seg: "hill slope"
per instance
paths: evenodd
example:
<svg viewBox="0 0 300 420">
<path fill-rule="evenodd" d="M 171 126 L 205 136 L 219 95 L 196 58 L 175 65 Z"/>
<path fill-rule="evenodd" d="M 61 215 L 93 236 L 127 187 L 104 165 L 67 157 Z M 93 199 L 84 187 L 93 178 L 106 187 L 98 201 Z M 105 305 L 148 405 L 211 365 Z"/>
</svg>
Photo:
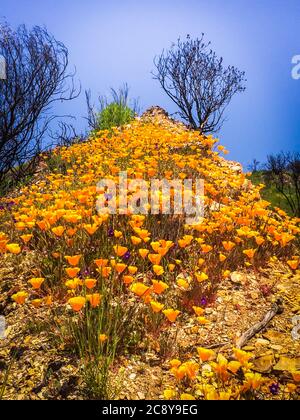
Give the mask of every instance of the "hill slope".
<svg viewBox="0 0 300 420">
<path fill-rule="evenodd" d="M 3 376 L 8 371 L 4 397 L 41 399 L 94 397 L 103 398 L 198 398 L 203 399 L 250 398 L 299 398 L 299 342 L 295 317 L 300 308 L 299 279 L 299 220 L 291 219 L 284 211 L 270 211 L 268 202 L 261 200 L 259 190 L 250 183 L 238 164 L 219 156 L 227 151 L 211 137 L 204 137 L 167 117 L 161 110 L 155 108 L 128 126 L 108 132 L 101 132 L 94 138 L 82 143 L 53 151 L 46 161 L 48 168 L 38 175 L 33 183 L 1 203 L 0 264 L 0 314 L 5 315 L 8 336 L 0 342 L 0 356 Z M 186 225 L 186 214 L 162 214 L 158 201 L 149 213 L 149 185 L 154 178 L 170 180 L 204 180 L 204 216 L 195 225 Z M 132 184 L 126 194 L 129 205 L 123 214 L 106 214 L 98 209 L 119 207 L 121 199 L 97 184 L 102 179 L 119 182 L 119 172 L 126 172 L 128 180 L 145 180 L 147 184 Z M 241 334 L 260 320 L 276 301 L 280 310 L 266 327 L 245 344 L 244 351 L 235 348 Z M 156 199 L 167 193 L 156 191 L 151 198 Z M 143 214 L 132 214 L 135 205 Z M 171 189 L 171 202 L 176 198 L 176 192 Z M 187 189 L 189 196 L 195 191 Z"/>
</svg>

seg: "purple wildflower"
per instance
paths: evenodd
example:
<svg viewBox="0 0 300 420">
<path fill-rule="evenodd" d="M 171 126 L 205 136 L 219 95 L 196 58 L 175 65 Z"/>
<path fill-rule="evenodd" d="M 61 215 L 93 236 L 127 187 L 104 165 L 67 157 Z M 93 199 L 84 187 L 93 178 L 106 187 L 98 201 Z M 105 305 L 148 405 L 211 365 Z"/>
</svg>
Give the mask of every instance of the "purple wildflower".
<svg viewBox="0 0 300 420">
<path fill-rule="evenodd" d="M 279 391 L 279 385 L 278 383 L 274 383 L 270 385 L 269 388 L 270 392 L 274 395 L 278 395 Z"/>
</svg>

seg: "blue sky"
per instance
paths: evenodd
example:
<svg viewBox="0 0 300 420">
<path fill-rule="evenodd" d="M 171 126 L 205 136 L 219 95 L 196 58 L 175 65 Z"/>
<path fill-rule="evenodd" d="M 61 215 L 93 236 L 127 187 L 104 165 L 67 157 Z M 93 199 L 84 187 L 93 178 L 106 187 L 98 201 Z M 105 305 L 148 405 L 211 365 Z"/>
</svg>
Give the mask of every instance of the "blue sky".
<svg viewBox="0 0 300 420">
<path fill-rule="evenodd" d="M 0 0 L 0 17 L 4 18 L 14 26 L 21 23 L 43 25 L 69 48 L 71 63 L 77 67 L 77 76 L 81 81 L 83 90 L 90 88 L 96 98 L 99 93 L 108 93 L 110 86 L 117 87 L 125 81 L 130 85 L 132 96 L 139 97 L 143 109 L 153 105 L 164 106 L 170 113 L 177 110 L 168 99 L 150 73 L 153 68 L 153 58 L 179 37 L 189 34 L 193 37 L 199 37 L 203 31 L 216 52 L 224 57 L 225 63 L 235 65 L 247 73 L 247 92 L 235 97 L 226 112 L 227 119 L 218 136 L 231 152 L 229 158 L 241 161 L 245 166 L 254 158 L 263 161 L 267 154 L 287 150 L 300 151 L 300 80 L 291 78 L 292 56 L 300 54 L 300 0 L 159 0 L 144 1 L 130 0 L 113 0 L 109 1 L 95 0 L 45 0 L 41 1 L 27 0 Z M 66 104 L 63 111 L 78 116 L 78 127 L 84 127 L 85 103 L 83 95 L 74 102 Z"/>
</svg>

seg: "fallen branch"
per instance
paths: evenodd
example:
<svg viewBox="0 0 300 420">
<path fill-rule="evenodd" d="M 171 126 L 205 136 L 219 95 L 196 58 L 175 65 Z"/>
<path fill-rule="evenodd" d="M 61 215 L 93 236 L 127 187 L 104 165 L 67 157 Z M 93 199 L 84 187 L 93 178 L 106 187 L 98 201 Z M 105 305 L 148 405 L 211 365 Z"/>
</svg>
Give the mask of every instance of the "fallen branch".
<svg viewBox="0 0 300 420">
<path fill-rule="evenodd" d="M 282 302 L 278 299 L 272 306 L 270 310 L 266 313 L 263 319 L 250 328 L 237 340 L 236 345 L 237 348 L 242 348 L 246 343 L 248 341 L 265 327 L 273 318 L 276 314 L 282 313 L 283 309 L 282 306 Z"/>
</svg>

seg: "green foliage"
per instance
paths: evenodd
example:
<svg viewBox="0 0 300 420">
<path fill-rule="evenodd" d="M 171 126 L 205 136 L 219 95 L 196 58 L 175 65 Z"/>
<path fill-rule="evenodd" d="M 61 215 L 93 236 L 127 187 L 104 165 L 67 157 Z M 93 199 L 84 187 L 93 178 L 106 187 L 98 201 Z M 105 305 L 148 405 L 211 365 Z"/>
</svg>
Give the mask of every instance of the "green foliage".
<svg viewBox="0 0 300 420">
<path fill-rule="evenodd" d="M 130 107 L 123 103 L 112 102 L 106 106 L 103 110 L 98 113 L 97 117 L 97 121 L 99 130 L 109 130 L 113 127 L 121 126 L 129 123 L 134 117 L 135 113 Z"/>
<path fill-rule="evenodd" d="M 100 130 L 110 130 L 114 127 L 118 127 L 129 123 L 139 112 L 139 107 L 138 100 L 129 100 L 129 88 L 126 83 L 117 90 L 111 88 L 111 93 L 110 97 L 104 96 L 99 96 L 99 104 L 96 108 L 91 102 L 91 92 L 86 90 L 86 96 L 88 112 L 88 121 L 92 134 L 96 133 Z"/>
<path fill-rule="evenodd" d="M 265 186 L 261 191 L 261 195 L 263 199 L 270 202 L 273 208 L 278 207 L 285 211 L 290 215 L 293 216 L 293 213 L 285 197 L 279 192 L 274 184 L 269 181 L 267 171 L 262 170 L 253 172 L 250 178 L 254 185 L 264 184 Z"/>
</svg>

